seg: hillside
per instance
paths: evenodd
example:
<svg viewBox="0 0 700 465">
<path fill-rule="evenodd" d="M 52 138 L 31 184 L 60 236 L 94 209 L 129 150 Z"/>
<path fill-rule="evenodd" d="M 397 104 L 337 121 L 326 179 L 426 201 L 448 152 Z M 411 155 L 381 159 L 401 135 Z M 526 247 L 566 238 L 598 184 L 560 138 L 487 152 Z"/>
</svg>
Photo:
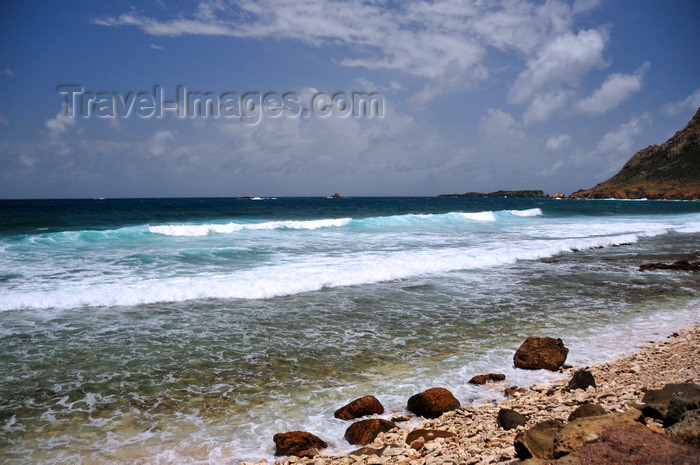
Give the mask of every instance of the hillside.
<svg viewBox="0 0 700 465">
<path fill-rule="evenodd" d="M 605 198 L 634 198 L 700 200 L 700 108 L 685 128 L 677 132 L 662 145 L 652 145 L 636 153 L 616 175 L 590 189 L 576 191 L 569 197 L 594 199 Z"/>
</svg>

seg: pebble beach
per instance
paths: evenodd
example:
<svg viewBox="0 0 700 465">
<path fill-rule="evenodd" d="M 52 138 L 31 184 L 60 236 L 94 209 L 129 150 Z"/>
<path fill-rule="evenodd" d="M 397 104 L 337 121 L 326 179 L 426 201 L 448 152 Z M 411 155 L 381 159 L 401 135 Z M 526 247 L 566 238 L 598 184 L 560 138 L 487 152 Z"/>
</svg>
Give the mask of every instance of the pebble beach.
<svg viewBox="0 0 700 465">
<path fill-rule="evenodd" d="M 670 383 L 700 382 L 700 324 L 676 332 L 659 341 L 650 341 L 635 353 L 615 360 L 586 367 L 575 366 L 559 369 L 567 378 L 552 383 L 521 387 L 498 401 L 477 407 L 463 405 L 458 409 L 445 413 L 437 419 L 424 421 L 417 425 L 412 417 L 405 420 L 405 425 L 377 436 L 373 442 L 361 448 L 349 446 L 346 454 L 332 456 L 321 453 L 313 458 L 291 456 L 275 461 L 275 465 L 302 464 L 326 465 L 383 464 L 436 464 L 447 463 L 471 465 L 502 464 L 518 463 L 513 439 L 520 432 L 541 421 L 554 419 L 566 422 L 572 412 L 583 403 L 596 403 L 610 413 L 622 412 L 639 405 L 645 392 L 651 389 L 659 389 Z M 512 409 L 527 417 L 527 424 L 506 431 L 497 424 L 497 414 L 502 409 Z M 440 430 L 455 433 L 454 437 L 415 442 L 410 445 L 406 443 L 407 434 L 414 429 Z M 575 372 L 584 368 L 591 372 L 595 379 L 596 387 L 591 386 L 584 390 L 565 391 L 568 381 Z M 506 381 L 485 384 L 484 388 L 502 392 L 512 386 Z M 652 431 L 663 433 L 661 421 L 647 418 L 646 423 Z"/>
</svg>

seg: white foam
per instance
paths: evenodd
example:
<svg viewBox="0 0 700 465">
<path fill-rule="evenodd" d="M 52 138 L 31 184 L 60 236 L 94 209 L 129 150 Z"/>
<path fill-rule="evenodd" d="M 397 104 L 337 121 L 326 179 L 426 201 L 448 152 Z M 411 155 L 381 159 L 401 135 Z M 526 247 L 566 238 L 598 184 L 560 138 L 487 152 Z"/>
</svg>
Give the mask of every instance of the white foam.
<svg viewBox="0 0 700 465">
<path fill-rule="evenodd" d="M 465 213 L 460 213 L 461 216 L 467 219 L 474 221 L 496 221 L 496 217 L 494 212 L 488 211 L 481 212 Z"/>
<path fill-rule="evenodd" d="M 509 213 L 516 216 L 523 217 L 527 217 L 542 216 L 543 214 L 542 210 L 539 208 L 531 208 L 533 209 L 519 210 L 509 210 Z"/>
<path fill-rule="evenodd" d="M 612 236 L 560 239 L 514 241 L 506 244 L 497 242 L 467 248 L 453 247 L 434 249 L 387 251 L 361 251 L 347 254 L 307 255 L 239 271 L 235 275 L 208 272 L 189 277 L 182 276 L 148 279 L 136 279 L 130 276 L 106 282 L 100 277 L 75 283 L 63 282 L 48 289 L 17 291 L 0 296 L 0 310 L 23 308 L 69 308 L 89 306 L 135 305 L 159 302 L 173 302 L 210 298 L 233 299 L 262 299 L 313 291 L 328 287 L 350 286 L 388 281 L 426 274 L 434 274 L 466 269 L 481 269 L 511 264 L 519 260 L 538 259 L 573 250 L 637 241 L 639 235 L 625 234 Z"/>
<path fill-rule="evenodd" d="M 340 218 L 338 219 L 304 220 L 273 221 L 257 223 L 237 223 L 233 222 L 225 224 L 190 224 L 170 225 L 150 226 L 148 229 L 150 233 L 172 236 L 205 236 L 213 234 L 222 234 L 231 233 L 243 230 L 263 230 L 286 229 L 314 229 L 330 227 L 340 227 L 349 223 L 352 218 Z"/>
</svg>

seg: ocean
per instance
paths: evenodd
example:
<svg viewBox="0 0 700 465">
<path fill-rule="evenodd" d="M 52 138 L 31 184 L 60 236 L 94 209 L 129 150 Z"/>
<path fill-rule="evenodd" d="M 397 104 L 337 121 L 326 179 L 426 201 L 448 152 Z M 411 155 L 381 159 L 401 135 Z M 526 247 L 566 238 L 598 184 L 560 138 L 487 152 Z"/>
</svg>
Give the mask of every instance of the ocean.
<svg viewBox="0 0 700 465">
<path fill-rule="evenodd" d="M 332 418 L 335 410 L 357 397 L 373 394 L 386 406 L 385 418 L 404 413 L 407 397 L 431 387 L 448 387 L 465 406 L 497 401 L 503 389 L 466 384 L 472 376 L 492 372 L 506 374 L 508 385 L 528 386 L 557 379 L 558 374 L 516 370 L 511 356 L 527 335 L 560 337 L 570 350 L 567 362 L 577 367 L 608 360 L 651 340 L 661 340 L 675 329 L 700 323 L 700 277 L 688 271 L 638 271 L 641 263 L 700 258 L 700 202 L 429 197 L 425 198 L 341 198 L 0 200 L 0 462 L 6 464 L 229 464 L 244 460 L 274 459 L 273 434 L 297 429 L 312 432 L 331 444 L 329 451 L 346 452 L 356 449 L 342 438 L 349 423 Z"/>
</svg>

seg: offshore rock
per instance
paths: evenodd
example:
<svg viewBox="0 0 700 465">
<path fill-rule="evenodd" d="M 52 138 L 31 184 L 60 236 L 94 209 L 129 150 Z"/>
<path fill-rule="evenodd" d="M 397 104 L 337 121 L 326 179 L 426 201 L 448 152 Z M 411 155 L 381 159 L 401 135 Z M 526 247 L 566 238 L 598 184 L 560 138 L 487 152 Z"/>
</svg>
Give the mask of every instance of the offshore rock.
<svg viewBox="0 0 700 465">
<path fill-rule="evenodd" d="M 294 431 L 285 433 L 278 433 L 273 436 L 273 440 L 276 446 L 275 456 L 290 455 L 295 455 L 301 457 L 311 457 L 317 455 L 318 450 L 328 447 L 327 443 L 311 433 L 300 431 Z"/>
<path fill-rule="evenodd" d="M 354 400 L 338 410 L 334 413 L 334 417 L 343 420 L 351 420 L 363 417 L 369 415 L 378 414 L 380 415 L 384 413 L 384 408 L 377 398 L 371 395 L 369 395 Z"/>
<path fill-rule="evenodd" d="M 396 427 L 394 423 L 387 420 L 373 418 L 373 419 L 362 420 L 354 423 L 347 428 L 344 437 L 350 444 L 357 445 L 362 445 L 367 444 L 373 441 L 379 433 L 390 431 Z"/>
<path fill-rule="evenodd" d="M 448 411 L 454 410 L 460 407 L 460 403 L 449 390 L 442 388 L 432 388 L 414 395 L 409 398 L 407 404 L 408 410 L 417 415 L 427 418 L 436 418 Z"/>
<path fill-rule="evenodd" d="M 565 390 L 569 391 L 579 389 L 584 390 L 591 386 L 595 388 L 596 384 L 592 372 L 585 370 L 580 370 L 574 373 Z"/>
<path fill-rule="evenodd" d="M 527 430 L 519 433 L 515 436 L 514 443 L 515 450 L 518 458 L 522 460 L 531 458 L 546 459 L 553 459 L 554 443 L 554 439 L 559 431 L 563 429 L 565 424 L 558 420 L 546 420 L 536 424 Z"/>
<path fill-rule="evenodd" d="M 642 398 L 643 405 L 641 407 L 642 412 L 647 416 L 657 419 L 662 419 L 666 416 L 669 404 L 673 397 L 691 398 L 700 396 L 700 385 L 692 383 L 673 383 L 665 385 L 661 390 L 648 390 Z"/>
<path fill-rule="evenodd" d="M 564 345 L 561 339 L 556 339 L 548 337 L 528 337 L 518 349 L 514 356 L 514 363 L 517 368 L 533 370 L 544 369 L 552 371 L 556 371 L 565 363 L 569 350 Z"/>
<path fill-rule="evenodd" d="M 468 381 L 469 384 L 482 385 L 486 384 L 488 382 L 493 382 L 502 381 L 506 379 L 506 374 L 499 374 L 489 373 L 491 374 L 479 375 L 475 376 Z"/>
</svg>

